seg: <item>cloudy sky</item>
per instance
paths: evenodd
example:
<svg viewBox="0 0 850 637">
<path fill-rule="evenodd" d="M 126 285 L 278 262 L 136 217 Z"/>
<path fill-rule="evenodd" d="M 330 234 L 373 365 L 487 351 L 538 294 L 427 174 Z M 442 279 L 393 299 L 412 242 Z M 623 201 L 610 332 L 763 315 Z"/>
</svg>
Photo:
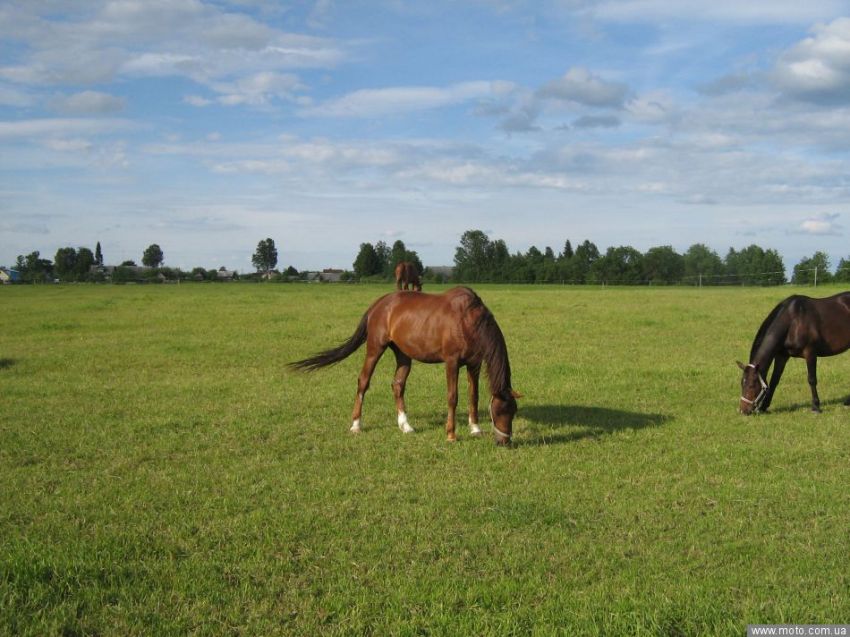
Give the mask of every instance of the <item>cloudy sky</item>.
<svg viewBox="0 0 850 637">
<path fill-rule="evenodd" d="M 249 0 L 4 0 L 0 5 L 0 265 L 35 249 L 51 259 L 59 247 L 102 245 L 107 263 L 136 259 L 151 242 L 161 245 L 167 265 L 185 268 L 226 266 L 246 272 L 259 239 L 274 238 L 282 266 L 350 268 L 361 242 L 402 240 L 429 265 L 451 264 L 461 233 L 474 228 L 505 240 L 512 252 L 591 239 L 601 248 L 629 244 L 641 250 L 666 243 L 681 251 L 700 241 L 721 253 L 753 243 L 779 250 L 788 267 L 817 250 L 827 251 L 835 265 L 850 249 L 850 2 L 835 0 L 545 0 L 536 3 L 517 0 L 324 0 L 288 2 Z"/>
</svg>

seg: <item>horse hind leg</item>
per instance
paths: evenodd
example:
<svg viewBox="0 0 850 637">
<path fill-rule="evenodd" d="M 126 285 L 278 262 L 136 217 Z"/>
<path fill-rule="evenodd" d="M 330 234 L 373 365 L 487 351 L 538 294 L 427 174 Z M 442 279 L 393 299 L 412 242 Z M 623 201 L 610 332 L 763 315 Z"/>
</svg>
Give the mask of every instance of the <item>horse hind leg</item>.
<svg viewBox="0 0 850 637">
<path fill-rule="evenodd" d="M 404 400 L 404 395 L 407 379 L 411 370 L 412 360 L 395 346 L 392 347 L 395 354 L 397 367 L 392 386 L 397 409 L 397 419 L 398 425 L 403 433 L 413 433 L 414 431 L 408 420 Z"/>
<path fill-rule="evenodd" d="M 361 423 L 362 407 L 366 391 L 368 391 L 370 385 L 370 381 L 377 363 L 385 350 L 387 346 L 379 347 L 367 343 L 367 351 L 363 366 L 359 375 L 357 393 L 352 414 L 352 424 L 349 430 L 353 433 L 360 433 L 361 429 Z"/>
<path fill-rule="evenodd" d="M 813 354 L 807 354 L 805 357 L 807 366 L 808 378 L 808 382 L 810 386 L 812 395 L 812 412 L 819 413 L 821 412 L 819 396 L 817 390 L 817 357 Z"/>
<path fill-rule="evenodd" d="M 448 416 L 447 414 L 446 428 L 447 440 L 451 442 L 456 441 L 455 426 L 456 409 L 458 400 L 458 382 L 459 366 L 457 360 L 446 360 L 446 367 L 447 389 Z"/>
<path fill-rule="evenodd" d="M 475 436 L 481 436 L 482 432 L 479 426 L 478 417 L 479 387 L 480 366 L 467 366 L 468 390 L 468 406 L 469 414 L 468 419 L 470 435 Z"/>
</svg>

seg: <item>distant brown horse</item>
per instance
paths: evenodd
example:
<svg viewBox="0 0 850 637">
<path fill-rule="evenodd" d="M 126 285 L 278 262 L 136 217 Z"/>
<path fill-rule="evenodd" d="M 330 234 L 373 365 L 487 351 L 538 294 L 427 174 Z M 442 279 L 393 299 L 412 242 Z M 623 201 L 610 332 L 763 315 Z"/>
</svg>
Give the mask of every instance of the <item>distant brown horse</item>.
<svg viewBox="0 0 850 637">
<path fill-rule="evenodd" d="M 764 320 L 754 339 L 748 364 L 738 363 L 743 372 L 740 412 L 747 415 L 768 409 L 789 357 L 804 358 L 807 364 L 808 378 L 812 396 L 812 411 L 820 412 L 820 402 L 817 390 L 817 357 L 840 354 L 850 348 L 850 292 L 845 292 L 827 298 L 817 299 L 799 295 L 790 296 L 778 304 Z M 770 365 L 774 364 L 772 376 L 769 384 L 765 381 Z M 844 404 L 850 405 L 850 398 Z"/>
<path fill-rule="evenodd" d="M 505 340 L 496 320 L 477 295 L 470 288 L 458 287 L 439 295 L 410 292 L 395 292 L 381 297 L 366 311 L 353 335 L 338 347 L 290 364 L 293 369 L 314 370 L 340 362 L 354 352 L 365 342 L 367 346 L 365 360 L 359 376 L 350 431 L 360 433 L 362 404 L 377 362 L 388 347 L 394 352 L 396 359 L 396 373 L 392 386 L 396 401 L 398 426 L 405 433 L 414 432 L 407 419 L 404 398 L 405 385 L 414 359 L 426 363 L 445 362 L 448 388 L 448 414 L 446 424 L 447 440 L 455 441 L 455 415 L 458 399 L 458 383 L 459 367 L 467 367 L 469 407 L 469 425 L 472 436 L 482 434 L 478 424 L 478 381 L 482 363 L 486 366 L 491 396 L 490 412 L 497 444 L 506 445 L 511 442 L 513 417 L 517 411 L 516 398 L 521 397 L 511 388 L 511 371 Z"/>
<path fill-rule="evenodd" d="M 396 286 L 398 290 L 408 290 L 410 286 L 414 291 L 422 291 L 422 286 L 418 270 L 415 264 L 411 262 L 399 262 L 395 269 L 395 274 Z"/>
</svg>

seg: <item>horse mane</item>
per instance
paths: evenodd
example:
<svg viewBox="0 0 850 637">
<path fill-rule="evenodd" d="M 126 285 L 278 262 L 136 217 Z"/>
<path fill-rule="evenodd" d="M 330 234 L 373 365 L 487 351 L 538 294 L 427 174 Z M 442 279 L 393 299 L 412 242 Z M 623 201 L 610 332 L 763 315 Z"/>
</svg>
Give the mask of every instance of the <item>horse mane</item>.
<svg viewBox="0 0 850 637">
<path fill-rule="evenodd" d="M 775 306 L 762 323 L 757 332 L 752 345 L 750 355 L 749 362 L 754 361 L 757 352 L 761 346 L 769 330 L 773 325 L 776 319 L 779 315 L 796 297 L 792 296 L 787 298 Z"/>
<path fill-rule="evenodd" d="M 480 310 L 473 326 L 473 331 L 478 340 L 483 362 L 485 362 L 490 391 L 492 395 L 503 396 L 511 391 L 511 371 L 505 339 L 493 315 L 480 298 L 471 289 L 467 288 L 471 296 L 469 310 Z"/>
</svg>

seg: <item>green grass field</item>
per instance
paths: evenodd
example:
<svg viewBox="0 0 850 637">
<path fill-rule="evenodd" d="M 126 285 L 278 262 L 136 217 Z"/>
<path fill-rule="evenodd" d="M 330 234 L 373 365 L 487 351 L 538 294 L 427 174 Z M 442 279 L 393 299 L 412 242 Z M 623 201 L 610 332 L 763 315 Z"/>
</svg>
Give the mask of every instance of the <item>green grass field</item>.
<svg viewBox="0 0 850 637">
<path fill-rule="evenodd" d="M 464 425 L 455 444 L 445 442 L 445 384 L 443 366 L 413 365 L 406 401 L 414 435 L 403 436 L 397 428 L 390 384 L 394 366 L 391 354 L 381 360 L 365 403 L 362 435 L 347 433 L 362 351 L 335 367 L 306 376 L 287 371 L 285 363 L 337 344 L 352 333 L 364 309 L 390 286 L 202 285 L 173 286 L 33 286 L 1 288 L 0 387 L 0 634 L 23 635 L 744 635 L 747 623 L 844 623 L 850 621 L 850 412 L 840 404 L 850 391 L 850 355 L 820 360 L 819 387 L 825 413 L 811 414 L 804 362 L 791 360 L 769 415 L 747 418 L 736 414 L 740 375 L 734 359 L 746 359 L 757 326 L 777 301 L 798 289 L 585 288 L 484 286 L 476 288 L 506 333 L 515 388 L 524 394 L 514 426 L 515 449 L 496 448 L 491 437 L 471 439 Z M 459 422 L 466 422 L 465 377 L 462 373 Z"/>
</svg>

